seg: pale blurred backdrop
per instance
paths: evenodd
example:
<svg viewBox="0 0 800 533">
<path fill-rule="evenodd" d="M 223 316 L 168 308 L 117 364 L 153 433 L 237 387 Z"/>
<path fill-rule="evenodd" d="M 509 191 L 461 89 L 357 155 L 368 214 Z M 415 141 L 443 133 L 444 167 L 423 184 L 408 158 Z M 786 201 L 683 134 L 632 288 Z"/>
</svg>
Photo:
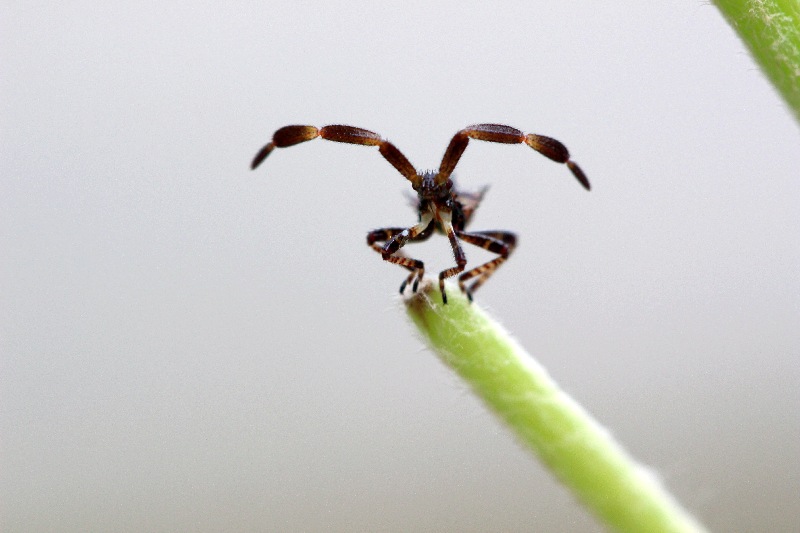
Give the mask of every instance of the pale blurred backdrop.
<svg viewBox="0 0 800 533">
<path fill-rule="evenodd" d="M 4 2 L 0 10 L 0 180 L 0 350 L 0 530 L 5 531 L 599 531 L 603 530 L 421 343 L 406 319 L 397 291 L 405 271 L 384 261 L 364 244 L 368 229 L 413 224 L 407 182 L 373 149 L 319 140 L 276 152 L 254 173 L 247 168 L 253 155 L 282 125 L 345 123 L 375 130 L 393 141 L 419 168 L 436 168 L 452 133 L 473 122 L 497 122 L 561 139 L 585 170 L 595 188 L 587 194 L 565 169 L 525 147 L 472 142 L 455 173 L 464 190 L 492 185 L 471 227 L 517 231 L 521 243 L 511 259 L 475 296 L 550 370 L 555 379 L 660 476 L 681 501 L 714 531 L 799 531 L 800 520 L 800 129 L 717 10 L 706 2 L 360 2 L 73 2 Z M 412 250 L 433 272 L 450 264 L 448 243 L 440 236 Z M 468 246 L 470 261 L 486 257 Z"/>
</svg>

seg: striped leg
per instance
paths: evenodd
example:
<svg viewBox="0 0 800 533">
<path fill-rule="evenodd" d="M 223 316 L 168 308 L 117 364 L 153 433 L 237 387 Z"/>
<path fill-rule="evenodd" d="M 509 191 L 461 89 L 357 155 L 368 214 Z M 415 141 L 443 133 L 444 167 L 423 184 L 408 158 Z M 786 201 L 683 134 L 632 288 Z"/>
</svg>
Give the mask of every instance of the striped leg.
<svg viewBox="0 0 800 533">
<path fill-rule="evenodd" d="M 384 247 L 376 243 L 389 241 L 394 236 L 405 230 L 407 228 L 383 228 L 371 231 L 367 236 L 367 244 L 375 251 L 382 255 Z M 417 276 L 415 281 L 412 286 L 413 292 L 416 292 L 419 280 L 424 272 L 424 265 L 421 261 L 413 260 L 416 263 L 412 266 L 404 264 L 399 264 L 411 272 L 404 282 L 401 284 L 400 293 L 402 294 L 406 286 Z M 393 256 L 397 259 L 404 256 Z M 418 271 L 422 272 L 418 275 Z"/>
<path fill-rule="evenodd" d="M 459 286 L 467 295 L 472 302 L 472 293 L 480 287 L 508 258 L 516 245 L 516 234 L 504 231 L 484 231 L 471 233 L 457 232 L 458 237 L 464 241 L 483 248 L 500 256 L 464 273 L 459 276 Z M 466 285 L 466 281 L 478 277 L 468 288 Z"/>
<path fill-rule="evenodd" d="M 369 233 L 367 237 L 367 244 L 382 255 L 383 260 L 402 266 L 411 272 L 400 286 L 400 293 L 403 293 L 407 285 L 413 281 L 412 291 L 416 292 L 419 282 L 424 275 L 424 263 L 419 260 L 406 257 L 402 255 L 394 255 L 410 240 L 425 232 L 432 222 L 432 215 L 424 214 L 419 223 L 409 228 L 387 228 L 375 230 Z M 386 241 L 385 245 L 382 247 L 375 243 Z"/>
</svg>

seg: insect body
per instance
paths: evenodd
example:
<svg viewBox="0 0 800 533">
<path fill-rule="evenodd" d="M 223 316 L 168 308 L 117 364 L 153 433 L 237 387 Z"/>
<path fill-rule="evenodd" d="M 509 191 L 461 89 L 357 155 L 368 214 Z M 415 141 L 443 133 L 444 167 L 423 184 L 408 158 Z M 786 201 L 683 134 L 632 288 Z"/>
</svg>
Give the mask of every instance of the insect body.
<svg viewBox="0 0 800 533">
<path fill-rule="evenodd" d="M 436 230 L 448 236 L 456 265 L 439 273 L 439 285 L 444 303 L 448 303 L 443 280 L 458 274 L 458 285 L 472 301 L 472 293 L 484 283 L 507 259 L 516 245 L 516 235 L 506 230 L 467 232 L 465 228 L 483 196 L 485 189 L 477 193 L 463 193 L 456 190 L 450 177 L 470 139 L 509 144 L 525 144 L 554 161 L 565 164 L 585 189 L 590 190 L 588 179 L 578 165 L 572 160 L 566 147 L 556 139 L 534 134 L 526 134 L 512 127 L 494 124 L 480 124 L 467 127 L 454 135 L 437 170 L 419 172 L 393 144 L 371 131 L 346 125 L 330 125 L 319 129 L 313 126 L 293 125 L 282 127 L 275 132 L 271 141 L 262 148 L 252 161 L 251 168 L 255 170 L 276 147 L 284 148 L 320 137 L 328 140 L 360 145 L 377 146 L 383 157 L 410 182 L 417 194 L 418 222 L 410 227 L 391 227 L 374 230 L 367 235 L 367 244 L 379 253 L 384 260 L 402 266 L 410 272 L 399 288 L 402 294 L 409 283 L 415 293 L 425 270 L 423 262 L 402 255 L 399 250 L 409 242 L 417 242 L 427 239 Z M 461 246 L 461 241 L 481 247 L 498 255 L 494 259 L 466 271 L 467 258 Z"/>
</svg>

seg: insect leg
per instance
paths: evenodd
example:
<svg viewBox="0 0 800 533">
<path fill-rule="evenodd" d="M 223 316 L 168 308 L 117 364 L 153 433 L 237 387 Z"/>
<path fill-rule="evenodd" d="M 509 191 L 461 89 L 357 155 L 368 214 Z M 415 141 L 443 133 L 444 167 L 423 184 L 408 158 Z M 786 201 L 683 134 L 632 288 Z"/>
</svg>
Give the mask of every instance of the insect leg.
<svg viewBox="0 0 800 533">
<path fill-rule="evenodd" d="M 454 256 L 457 265 L 439 273 L 439 286 L 442 297 L 443 303 L 447 305 L 447 298 L 444 285 L 444 280 L 457 274 L 464 270 L 467 262 L 466 256 L 460 244 L 455 231 L 449 218 L 441 220 L 443 228 L 447 234 Z"/>
<path fill-rule="evenodd" d="M 367 236 L 367 244 L 379 254 L 383 255 L 383 246 L 376 243 L 384 243 L 407 228 L 383 228 L 371 231 Z M 399 265 L 412 272 L 401 285 L 400 292 L 402 294 L 405 288 L 417 275 L 418 269 L 424 273 L 424 265 L 421 261 L 411 260 L 415 261 L 415 265 L 411 266 L 404 264 Z M 411 288 L 416 292 L 418 283 L 418 278 Z M 402 256 L 393 256 L 396 257 L 404 257 Z"/>
<path fill-rule="evenodd" d="M 413 280 L 412 290 L 416 292 L 418 285 L 424 274 L 424 263 L 419 260 L 406 257 L 402 255 L 396 255 L 399 250 L 410 240 L 425 232 L 432 222 L 432 214 L 426 213 L 421 217 L 420 222 L 409 228 L 388 228 L 371 231 L 367 237 L 367 243 L 374 249 L 379 252 L 384 260 L 402 266 L 412 272 L 401 285 L 400 291 L 401 295 L 407 285 Z M 381 247 L 375 243 L 385 241 L 385 245 Z"/>
<path fill-rule="evenodd" d="M 462 232 L 457 232 L 458 236 L 464 241 L 483 248 L 499 256 L 468 271 L 459 276 L 459 286 L 472 301 L 472 293 L 476 290 L 506 261 L 516 245 L 516 234 L 504 231 L 483 231 L 470 233 Z M 477 276 L 477 278 L 468 288 L 466 282 Z"/>
</svg>

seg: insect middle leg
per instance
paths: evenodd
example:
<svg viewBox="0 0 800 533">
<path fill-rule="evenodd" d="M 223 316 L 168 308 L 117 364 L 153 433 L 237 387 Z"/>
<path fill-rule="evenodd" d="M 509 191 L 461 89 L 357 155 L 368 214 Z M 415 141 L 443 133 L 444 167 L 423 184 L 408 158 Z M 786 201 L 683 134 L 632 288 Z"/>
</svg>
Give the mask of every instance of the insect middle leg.
<svg viewBox="0 0 800 533">
<path fill-rule="evenodd" d="M 508 258 L 516 245 L 516 235 L 510 232 L 502 231 L 469 232 L 457 232 L 457 236 L 464 241 L 483 248 L 499 256 L 468 271 L 459 276 L 459 286 L 466 294 L 470 301 L 472 301 L 472 293 L 480 287 Z M 474 277 L 478 278 L 468 287 L 465 283 Z"/>
<path fill-rule="evenodd" d="M 457 233 L 448 217 L 441 222 L 450 242 L 456 265 L 439 273 L 439 286 L 442 297 L 443 303 L 447 305 L 447 296 L 445 291 L 444 280 L 457 274 L 464 271 L 467 261 L 466 256 L 458 240 Z"/>
</svg>

